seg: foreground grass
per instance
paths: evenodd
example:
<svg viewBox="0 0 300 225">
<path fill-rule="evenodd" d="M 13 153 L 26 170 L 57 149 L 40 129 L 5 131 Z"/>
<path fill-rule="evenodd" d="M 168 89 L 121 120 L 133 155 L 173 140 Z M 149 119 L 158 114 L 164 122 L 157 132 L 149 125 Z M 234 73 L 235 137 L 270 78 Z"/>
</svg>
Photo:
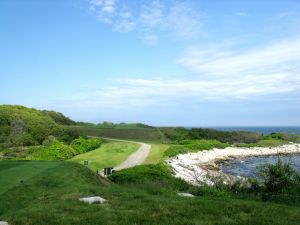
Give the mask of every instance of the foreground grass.
<svg viewBox="0 0 300 225">
<path fill-rule="evenodd" d="M 39 162 L 25 162 L 17 161 L 23 167 L 23 171 L 16 171 L 16 176 L 25 176 L 28 170 L 40 171 L 35 175 L 22 182 L 10 187 L 0 195 L 0 219 L 7 221 L 11 224 L 29 225 L 33 224 L 48 225 L 104 224 L 109 225 L 117 224 L 126 225 L 134 224 L 179 225 L 188 224 L 192 225 L 227 224 L 276 224 L 280 225 L 291 224 L 299 224 L 300 218 L 300 208 L 286 205 L 234 198 L 229 196 L 215 196 L 205 192 L 201 197 L 185 198 L 177 196 L 176 191 L 168 189 L 157 181 L 151 180 L 147 182 L 122 184 L 114 184 L 97 177 L 92 171 L 81 165 L 70 162 L 47 162 L 52 165 L 47 169 Z M 78 197 L 100 195 L 109 201 L 102 205 L 87 205 L 78 201 Z M 12 162 L 0 162 L 0 167 L 8 170 L 19 166 Z M 1 170 L 2 177 L 14 175 Z"/>
<path fill-rule="evenodd" d="M 139 146 L 138 144 L 122 142 L 112 142 L 110 143 L 106 143 L 104 144 L 99 148 L 95 150 L 82 154 L 78 155 L 71 159 L 71 161 L 83 164 L 84 160 L 88 160 L 89 162 L 89 168 L 90 168 L 95 171 L 103 169 L 105 167 L 113 167 L 124 161 L 129 155 L 137 150 Z"/>
<path fill-rule="evenodd" d="M 163 161 L 164 157 L 164 153 L 169 147 L 169 145 L 165 144 L 151 144 L 151 151 L 145 161 L 144 164 L 155 164 L 160 162 Z"/>
<path fill-rule="evenodd" d="M 0 161 L 0 194 L 4 193 L 8 190 L 15 187 L 20 186 L 21 183 L 24 182 L 50 168 L 56 167 L 59 163 L 60 162 L 38 161 Z"/>
</svg>

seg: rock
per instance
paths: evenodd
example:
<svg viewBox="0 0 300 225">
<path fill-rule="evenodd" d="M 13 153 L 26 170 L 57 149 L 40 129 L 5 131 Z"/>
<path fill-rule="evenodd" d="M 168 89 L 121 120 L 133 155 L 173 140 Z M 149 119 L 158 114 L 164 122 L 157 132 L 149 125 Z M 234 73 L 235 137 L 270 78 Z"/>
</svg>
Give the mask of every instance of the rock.
<svg viewBox="0 0 300 225">
<path fill-rule="evenodd" d="M 99 196 L 94 196 L 92 197 L 79 198 L 79 201 L 90 204 L 102 204 L 107 201 L 103 198 Z M 0 225 L 2 225 L 1 223 Z"/>
<path fill-rule="evenodd" d="M 2 221 L 0 221 L 0 225 L 9 225 L 8 222 Z"/>
<path fill-rule="evenodd" d="M 178 193 L 179 196 L 186 197 L 195 197 L 195 196 L 189 193 Z"/>
<path fill-rule="evenodd" d="M 268 155 L 288 154 L 295 153 L 300 153 L 300 144 L 288 144 L 270 148 L 268 147 L 252 147 L 248 148 L 234 147 L 228 147 L 224 149 L 219 149 L 215 148 L 208 151 L 202 151 L 195 153 L 179 154 L 177 157 L 171 158 L 166 161 L 169 166 L 174 173 L 174 176 L 182 179 L 193 185 L 200 186 L 204 184 L 210 185 L 214 185 L 216 178 L 217 180 L 224 179 L 229 182 L 231 178 L 220 170 L 220 161 L 225 160 L 229 160 L 233 158 L 253 156 Z"/>
</svg>

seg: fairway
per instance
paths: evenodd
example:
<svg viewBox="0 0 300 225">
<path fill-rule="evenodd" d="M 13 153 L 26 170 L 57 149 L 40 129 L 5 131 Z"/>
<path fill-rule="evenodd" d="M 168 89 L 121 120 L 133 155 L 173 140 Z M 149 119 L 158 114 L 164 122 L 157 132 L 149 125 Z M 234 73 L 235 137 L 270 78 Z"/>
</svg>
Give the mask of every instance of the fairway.
<svg viewBox="0 0 300 225">
<path fill-rule="evenodd" d="M 143 164 L 155 164 L 160 162 L 163 161 L 164 157 L 164 153 L 169 147 L 169 145 L 165 144 L 151 144 L 151 150 L 148 156 Z"/>
<path fill-rule="evenodd" d="M 31 178 L 41 173 L 50 168 L 58 166 L 61 162 L 39 161 L 0 161 L 0 194 L 2 194 L 10 189 L 21 185 L 21 181 L 26 184 L 26 181 Z"/>
<path fill-rule="evenodd" d="M 113 142 L 109 143 L 105 143 L 99 148 L 95 150 L 76 156 L 70 160 L 78 163 L 83 164 L 84 160 L 88 160 L 89 164 L 88 165 L 89 168 L 95 171 L 103 169 L 105 167 L 113 167 L 126 160 L 129 155 L 134 152 L 138 149 L 139 145 L 134 143 L 120 142 Z"/>
</svg>

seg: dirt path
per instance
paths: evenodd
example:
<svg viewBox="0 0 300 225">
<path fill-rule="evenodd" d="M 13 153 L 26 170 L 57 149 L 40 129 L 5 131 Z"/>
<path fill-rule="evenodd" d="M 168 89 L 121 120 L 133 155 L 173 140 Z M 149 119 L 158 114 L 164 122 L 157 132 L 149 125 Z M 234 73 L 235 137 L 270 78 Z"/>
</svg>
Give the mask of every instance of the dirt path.
<svg viewBox="0 0 300 225">
<path fill-rule="evenodd" d="M 138 144 L 140 145 L 139 149 L 130 155 L 129 156 L 125 161 L 118 165 L 113 168 L 116 170 L 120 170 L 138 165 L 142 164 L 144 162 L 151 150 L 151 145 L 145 143 L 130 141 L 118 139 L 107 138 L 103 138 L 103 139 L 117 141 L 132 143 Z"/>
</svg>

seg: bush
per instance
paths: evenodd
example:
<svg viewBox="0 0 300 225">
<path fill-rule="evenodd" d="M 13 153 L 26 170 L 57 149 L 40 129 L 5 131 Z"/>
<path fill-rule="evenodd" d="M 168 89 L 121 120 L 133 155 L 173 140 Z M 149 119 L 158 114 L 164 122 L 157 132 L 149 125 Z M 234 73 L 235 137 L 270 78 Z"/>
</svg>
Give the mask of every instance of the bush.
<svg viewBox="0 0 300 225">
<path fill-rule="evenodd" d="M 53 140 L 52 142 L 47 145 L 43 146 L 31 147 L 29 151 L 28 159 L 35 160 L 65 160 L 70 158 L 76 155 L 77 152 L 72 148 L 57 140 Z"/>
<path fill-rule="evenodd" d="M 81 154 L 89 151 L 94 150 L 100 147 L 103 142 L 103 141 L 99 139 L 92 138 L 86 139 L 81 137 L 72 141 L 71 145 L 70 146 L 79 154 Z"/>
<path fill-rule="evenodd" d="M 179 154 L 184 154 L 190 152 L 191 150 L 181 145 L 172 145 L 174 146 L 170 146 L 164 153 L 164 156 L 169 157 L 173 157 Z"/>
<path fill-rule="evenodd" d="M 186 147 L 193 150 L 208 150 L 214 148 L 225 148 L 229 146 L 229 144 L 220 142 L 221 141 L 213 140 L 195 140 L 191 141 L 184 141 L 180 143 L 182 144 Z"/>
<path fill-rule="evenodd" d="M 290 164 L 284 163 L 280 160 L 278 160 L 276 164 L 269 164 L 265 165 L 260 168 L 260 178 L 262 179 L 263 185 L 263 191 L 267 193 L 284 194 L 288 194 L 299 193 L 300 195 L 300 175 L 292 168 Z"/>
<path fill-rule="evenodd" d="M 160 164 L 150 165 L 142 165 L 118 171 L 109 176 L 110 180 L 116 183 L 122 184 L 127 183 L 143 184 L 151 182 L 155 183 L 161 187 L 174 189 L 179 190 L 185 190 L 190 186 L 186 182 L 180 179 L 173 177 L 168 167 L 165 164 L 161 163 Z"/>
<path fill-rule="evenodd" d="M 256 143 L 247 143 L 249 144 L 241 143 L 235 144 L 236 147 L 272 147 L 281 145 L 289 143 L 287 141 L 280 139 L 266 138 L 261 140 Z"/>
<path fill-rule="evenodd" d="M 220 142 L 221 141 L 213 140 L 186 140 L 178 142 L 183 145 L 177 145 L 172 146 L 167 150 L 165 151 L 164 155 L 168 157 L 173 157 L 179 154 L 184 154 L 190 152 L 194 152 L 204 150 L 208 150 L 214 148 L 225 148 L 229 146 L 229 144 Z"/>
</svg>

